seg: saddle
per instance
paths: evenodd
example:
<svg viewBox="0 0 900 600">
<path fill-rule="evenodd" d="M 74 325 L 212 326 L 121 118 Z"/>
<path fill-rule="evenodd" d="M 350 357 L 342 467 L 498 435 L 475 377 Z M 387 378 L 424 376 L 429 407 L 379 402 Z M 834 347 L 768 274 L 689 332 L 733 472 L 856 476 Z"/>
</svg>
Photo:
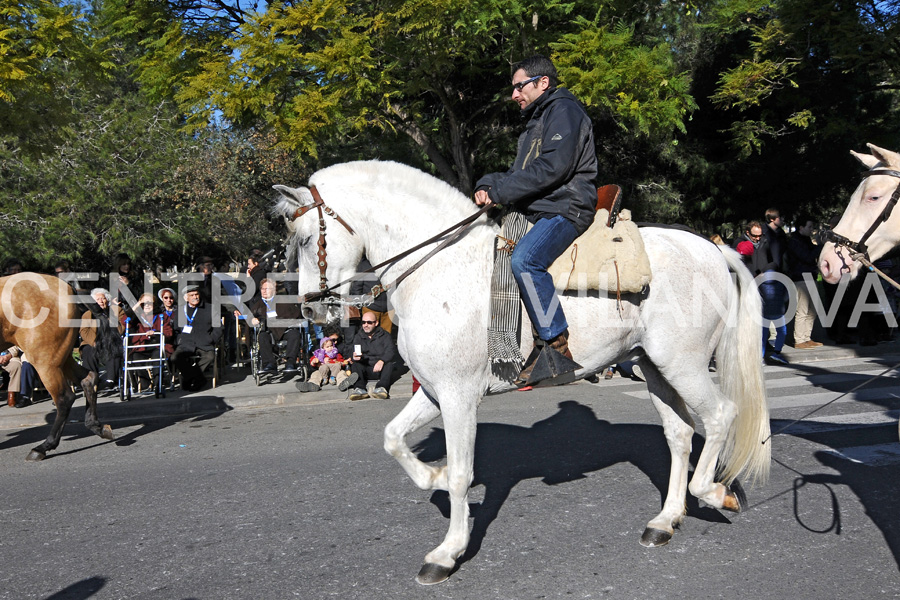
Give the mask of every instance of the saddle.
<svg viewBox="0 0 900 600">
<path fill-rule="evenodd" d="M 649 261 L 639 229 L 631 219 L 631 212 L 626 209 L 620 211 L 621 189 L 615 185 L 607 185 L 598 189 L 598 206 L 593 223 L 548 269 L 559 291 L 597 290 L 618 293 L 639 293 L 650 283 L 652 276 Z"/>
</svg>

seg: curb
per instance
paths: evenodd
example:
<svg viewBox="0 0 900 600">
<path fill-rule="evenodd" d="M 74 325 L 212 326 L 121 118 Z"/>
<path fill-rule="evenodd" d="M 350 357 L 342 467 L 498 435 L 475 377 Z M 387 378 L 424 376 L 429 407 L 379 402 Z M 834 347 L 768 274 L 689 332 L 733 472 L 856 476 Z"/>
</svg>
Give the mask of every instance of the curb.
<svg viewBox="0 0 900 600">
<path fill-rule="evenodd" d="M 248 409 L 279 406 L 309 406 L 376 401 L 372 398 L 351 402 L 348 398 L 349 393 L 327 388 L 319 392 L 303 393 L 297 391 L 294 381 L 282 381 L 266 383 L 258 387 L 247 376 L 238 381 L 225 382 L 217 387 L 185 394 L 179 390 L 168 392 L 165 397 L 156 398 L 151 395 L 136 397 L 128 402 L 120 402 L 118 394 L 106 395 L 102 392 L 98 399 L 98 416 L 102 423 L 127 422 L 142 422 L 150 419 L 184 417 L 208 414 L 218 414 L 237 409 Z M 17 410 L 0 405 L 0 430 L 16 430 L 52 424 L 56 414 L 55 407 L 45 393 L 42 400 Z M 391 388 L 391 399 L 407 399 L 411 397 L 412 377 L 406 372 Z M 82 424 L 85 414 L 85 405 L 80 393 L 70 413 L 68 423 Z"/>
</svg>

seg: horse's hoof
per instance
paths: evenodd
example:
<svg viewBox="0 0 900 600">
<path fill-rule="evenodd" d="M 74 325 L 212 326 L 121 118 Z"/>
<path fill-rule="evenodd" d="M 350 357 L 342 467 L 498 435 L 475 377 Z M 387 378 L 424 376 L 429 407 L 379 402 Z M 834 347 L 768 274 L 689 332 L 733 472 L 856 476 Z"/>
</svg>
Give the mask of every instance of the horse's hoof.
<svg viewBox="0 0 900 600">
<path fill-rule="evenodd" d="M 104 424 L 101 431 L 100 437 L 107 440 L 115 440 L 116 437 L 112 430 L 111 426 L 108 424 Z"/>
<path fill-rule="evenodd" d="M 45 453 L 34 449 L 26 456 L 26 461 L 41 461 L 45 459 L 46 455 Z"/>
<path fill-rule="evenodd" d="M 741 512 L 743 506 L 746 506 L 747 502 L 746 493 L 738 480 L 734 480 L 728 490 L 724 498 L 722 508 L 736 513 Z"/>
<path fill-rule="evenodd" d="M 641 545 L 648 547 L 654 547 L 666 545 L 672 537 L 672 533 L 657 529 L 648 527 L 644 531 L 640 541 Z"/>
<path fill-rule="evenodd" d="M 416 578 L 417 583 L 424 585 L 433 585 L 447 580 L 453 568 L 443 566 L 433 563 L 425 563 L 420 570 Z"/>
</svg>

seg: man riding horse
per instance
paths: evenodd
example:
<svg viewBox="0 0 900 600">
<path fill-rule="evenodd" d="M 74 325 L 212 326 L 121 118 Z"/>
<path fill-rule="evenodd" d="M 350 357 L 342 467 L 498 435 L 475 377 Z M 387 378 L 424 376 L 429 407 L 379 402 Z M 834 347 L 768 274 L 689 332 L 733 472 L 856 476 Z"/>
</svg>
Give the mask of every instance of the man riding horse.
<svg viewBox="0 0 900 600">
<path fill-rule="evenodd" d="M 516 245 L 511 258 L 512 269 L 524 304 L 536 334 L 536 346 L 516 380 L 517 384 L 536 383 L 533 372 L 543 344 L 572 361 L 566 371 L 578 368 L 568 347 L 568 324 L 556 294 L 553 278 L 548 273 L 548 268 L 591 224 L 595 215 L 597 163 L 592 124 L 583 107 L 569 91 L 558 87 L 558 77 L 553 62 L 537 54 L 513 65 L 512 96 L 528 119 L 525 131 L 519 136 L 517 156 L 509 172 L 484 175 L 476 184 L 475 201 L 479 206 L 499 204 L 523 213 L 533 226 Z"/>
</svg>

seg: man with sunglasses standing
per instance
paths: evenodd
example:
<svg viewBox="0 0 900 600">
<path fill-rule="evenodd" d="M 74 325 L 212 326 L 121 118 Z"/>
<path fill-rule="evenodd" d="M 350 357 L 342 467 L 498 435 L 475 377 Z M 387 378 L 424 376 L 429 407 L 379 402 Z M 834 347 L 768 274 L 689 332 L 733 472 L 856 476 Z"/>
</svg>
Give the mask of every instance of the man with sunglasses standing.
<svg viewBox="0 0 900 600">
<path fill-rule="evenodd" d="M 568 345 L 568 324 L 557 297 L 553 280 L 546 270 L 593 222 L 597 197 L 597 162 L 592 123 L 579 101 L 567 90 L 559 87 L 556 69 L 547 57 L 536 55 L 515 64 L 512 69 L 512 100 L 518 103 L 527 121 L 525 130 L 519 137 L 517 155 L 513 165 L 507 172 L 484 175 L 476 184 L 475 201 L 478 206 L 502 205 L 524 215 L 533 226 L 517 243 L 511 257 L 513 274 L 536 335 L 536 346 L 516 380 L 516 384 L 535 383 L 532 372 L 544 345 L 572 360 Z"/>
<path fill-rule="evenodd" d="M 362 314 L 361 328 L 349 343 L 349 347 L 352 351 L 352 363 L 350 364 L 351 380 L 355 374 L 359 386 L 350 390 L 349 400 L 359 400 L 369 397 L 379 399 L 388 399 L 392 380 L 394 361 L 396 354 L 396 349 L 390 335 L 380 327 L 376 315 L 369 311 Z M 370 395 L 365 388 L 366 381 L 370 379 L 377 379 L 377 383 Z"/>
</svg>

